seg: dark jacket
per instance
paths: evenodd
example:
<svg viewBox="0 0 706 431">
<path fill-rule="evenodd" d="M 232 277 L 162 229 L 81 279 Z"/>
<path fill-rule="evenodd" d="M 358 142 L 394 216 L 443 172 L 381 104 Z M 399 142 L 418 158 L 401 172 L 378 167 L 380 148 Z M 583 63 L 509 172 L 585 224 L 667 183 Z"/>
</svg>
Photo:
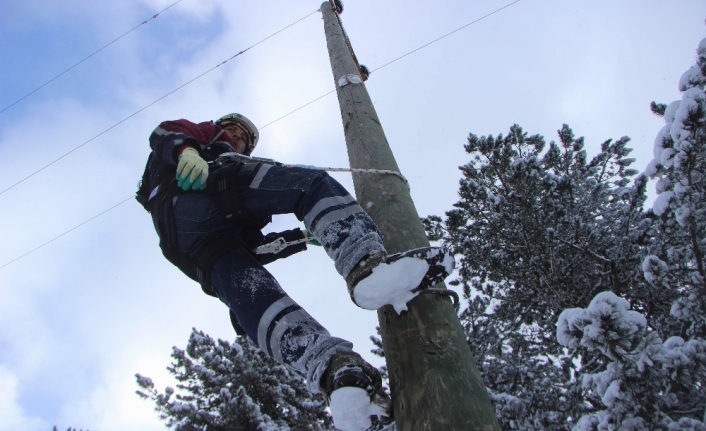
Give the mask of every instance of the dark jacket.
<svg viewBox="0 0 706 431">
<path fill-rule="evenodd" d="M 189 146 L 197 150 L 202 158 L 208 162 L 214 160 L 223 153 L 235 151 L 233 142 L 223 130 L 212 122 L 194 123 L 184 119 L 173 121 L 166 121 L 160 124 L 152 133 L 149 139 L 152 152 L 148 166 L 149 174 L 149 189 L 152 190 L 161 183 L 164 178 L 171 178 L 175 176 L 178 159 L 178 150 L 184 146 Z"/>
<path fill-rule="evenodd" d="M 235 145 L 222 128 L 211 122 L 194 123 L 184 119 L 162 122 L 152 133 L 149 139 L 152 152 L 149 157 L 143 181 L 148 183 L 144 189 L 150 192 L 160 185 L 160 192 L 163 192 L 165 181 L 174 180 L 180 151 L 185 145 L 197 150 L 202 158 L 208 162 L 216 160 L 223 153 L 234 152 Z M 270 221 L 266 220 L 253 220 L 254 224 L 250 224 L 246 226 L 235 226 L 247 248 L 251 250 L 260 245 L 275 240 L 281 236 L 286 242 L 304 238 L 303 233 L 298 229 L 268 234 L 265 238 L 260 230 Z M 306 249 L 305 243 L 290 246 L 276 254 L 255 255 L 262 264 L 268 263 Z M 159 220 L 163 215 L 154 215 Z M 170 208 L 165 208 L 166 212 L 171 213 Z M 160 238 L 163 233 L 159 232 Z"/>
</svg>

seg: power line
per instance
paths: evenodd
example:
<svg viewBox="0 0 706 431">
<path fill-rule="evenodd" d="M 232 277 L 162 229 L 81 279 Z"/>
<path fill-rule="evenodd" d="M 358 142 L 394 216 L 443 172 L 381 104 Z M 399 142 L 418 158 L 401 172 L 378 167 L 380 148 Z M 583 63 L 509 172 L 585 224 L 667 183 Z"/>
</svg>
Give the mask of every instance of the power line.
<svg viewBox="0 0 706 431">
<path fill-rule="evenodd" d="M 275 123 L 292 114 L 321 99 L 330 94 L 334 93 L 336 90 L 332 90 L 320 96 L 301 106 L 274 120 L 268 123 L 261 127 L 260 128 L 260 129 L 264 129 L 270 125 Z"/>
<path fill-rule="evenodd" d="M 99 137 L 164 99 L 174 93 L 228 62 L 269 39 L 287 29 L 309 17 L 319 11 L 316 10 L 263 39 L 247 48 L 241 51 L 204 72 L 154 101 L 121 120 L 115 124 L 74 148 L 15 183 L 0 192 L 1 195 L 10 190 L 64 158 L 68 156 Z"/>
<path fill-rule="evenodd" d="M 390 61 L 373 70 L 379 70 L 432 44 L 448 36 L 482 20 L 502 10 L 519 2 L 521 0 L 517 0 L 469 23 L 409 52 Z M 133 196 L 126 199 L 91 218 L 24 254 L 1 266 L 1 269 L 28 255 L 96 218 L 108 212 L 133 198 Z M 261 130 L 304 108 L 317 101 L 335 92 L 335 89 L 322 95 L 276 119 L 260 127 Z M 204 75 L 224 63 L 289 27 L 319 11 L 317 10 L 265 39 L 235 55 L 184 85 L 182 87 Z M 181 88 L 180 87 L 175 90 L 162 97 L 158 101 Z M 137 112 L 140 112 L 157 102 L 155 102 Z M 5 189 L 1 194 L 10 189 Z M 121 123 L 127 120 L 126 117 Z M 109 129 L 100 134 L 106 133 Z M 114 125 L 111 129 L 119 124 Z M 133 117 L 136 113 L 129 117 Z M 80 147 L 77 148 L 71 151 L 74 151 Z M 61 158 L 69 154 L 68 153 Z"/>
<path fill-rule="evenodd" d="M 57 162 L 121 124 L 165 98 L 234 58 L 305 19 L 320 10 L 316 10 L 249 47 L 203 73 L 163 96 L 100 133 L 29 175 L 0 192 L 1 195 Z M 406 53 L 374 69 L 370 73 L 377 71 L 443 39 L 463 29 L 495 14 L 519 2 L 521 0 L 516 0 L 452 31 L 413 50 Z M 320 96 L 261 127 L 262 129 L 296 112 L 334 92 L 333 90 Z"/>
<path fill-rule="evenodd" d="M 1 269 L 30 254 L 34 252 L 69 233 L 91 221 L 106 213 L 130 200 L 134 198 L 134 196 L 130 196 L 130 197 L 118 203 L 107 209 L 72 228 L 57 236 L 44 243 L 20 256 L 6 263 L 0 267 Z"/>
<path fill-rule="evenodd" d="M 414 53 L 439 41 L 461 30 L 495 14 L 519 2 L 521 0 L 517 0 L 512 2 L 481 17 L 458 28 L 444 35 L 398 57 L 370 71 L 370 73 L 383 68 L 397 61 Z"/>
<path fill-rule="evenodd" d="M 370 73 L 381 69 L 391 64 L 439 41 L 450 35 L 493 15 L 498 12 L 511 6 L 519 2 L 521 0 L 517 0 L 493 11 L 444 35 L 421 46 L 398 57 L 369 72 Z M 336 91 L 332 90 L 314 99 L 267 124 L 260 129 L 262 129 L 278 121 L 323 98 Z"/>
<path fill-rule="evenodd" d="M 108 47 L 150 21 L 157 18 L 162 13 L 171 8 L 183 0 L 178 0 L 167 7 L 123 34 L 97 50 L 57 75 L 9 105 L 0 111 L 1 114 L 12 107 L 41 89 L 55 80 L 68 72 Z"/>
</svg>

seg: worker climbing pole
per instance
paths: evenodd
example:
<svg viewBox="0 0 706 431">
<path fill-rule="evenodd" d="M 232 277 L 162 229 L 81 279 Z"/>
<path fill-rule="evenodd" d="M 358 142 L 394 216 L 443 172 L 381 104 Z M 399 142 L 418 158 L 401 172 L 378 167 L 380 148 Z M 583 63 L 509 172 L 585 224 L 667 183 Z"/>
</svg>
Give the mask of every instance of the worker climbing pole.
<svg viewBox="0 0 706 431">
<path fill-rule="evenodd" d="M 500 430 L 495 414 L 453 306 L 442 283 L 426 292 L 441 294 L 418 296 L 407 304 L 408 309 L 400 314 L 390 305 L 378 310 L 382 338 L 389 374 L 397 429 L 403 431 L 442 430 L 447 431 Z M 333 75 L 336 85 L 350 165 L 353 170 L 353 180 L 357 199 L 383 232 L 386 250 L 393 253 L 430 245 L 402 175 L 368 175 L 355 169 L 375 169 L 399 173 L 399 169 L 386 139 L 381 125 L 364 84 L 370 72 L 358 63 L 339 16 L 342 11 L 341 2 L 330 0 L 321 5 L 328 48 Z"/>
</svg>

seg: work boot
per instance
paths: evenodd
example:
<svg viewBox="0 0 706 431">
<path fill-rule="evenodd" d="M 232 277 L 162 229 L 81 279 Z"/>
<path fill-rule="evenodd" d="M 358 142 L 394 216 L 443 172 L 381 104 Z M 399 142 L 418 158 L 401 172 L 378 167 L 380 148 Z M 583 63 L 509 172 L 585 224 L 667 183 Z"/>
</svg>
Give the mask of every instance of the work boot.
<svg viewBox="0 0 706 431">
<path fill-rule="evenodd" d="M 355 287 L 360 281 L 371 275 L 374 268 L 381 264 L 386 262 L 386 254 L 382 251 L 376 251 L 361 259 L 346 278 L 347 287 L 352 298 Z"/>
<path fill-rule="evenodd" d="M 350 296 L 354 303 L 364 309 L 375 310 L 385 305 L 392 305 L 398 314 L 407 309 L 407 303 L 422 291 L 431 288 L 448 277 L 455 267 L 455 261 L 453 255 L 449 249 L 444 247 L 424 247 L 386 256 L 381 252 L 373 253 L 359 262 L 350 273 L 346 279 Z"/>
<path fill-rule="evenodd" d="M 382 388 L 382 380 L 379 371 L 368 363 L 357 353 L 349 351 L 335 353 L 321 379 L 321 387 L 326 401 L 329 405 L 335 426 L 342 431 L 363 431 L 383 429 L 387 425 L 393 422 L 391 410 L 391 400 Z"/>
</svg>

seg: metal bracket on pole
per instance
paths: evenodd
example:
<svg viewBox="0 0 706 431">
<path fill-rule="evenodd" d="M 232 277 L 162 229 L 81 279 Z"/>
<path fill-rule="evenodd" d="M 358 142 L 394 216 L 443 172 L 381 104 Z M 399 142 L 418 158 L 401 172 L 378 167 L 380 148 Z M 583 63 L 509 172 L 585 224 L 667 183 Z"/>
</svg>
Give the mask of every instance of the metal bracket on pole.
<svg viewBox="0 0 706 431">
<path fill-rule="evenodd" d="M 363 80 L 360 75 L 354 74 L 347 74 L 342 76 L 338 79 L 338 83 L 339 87 L 342 87 L 348 84 L 359 84 L 363 83 Z"/>
</svg>

